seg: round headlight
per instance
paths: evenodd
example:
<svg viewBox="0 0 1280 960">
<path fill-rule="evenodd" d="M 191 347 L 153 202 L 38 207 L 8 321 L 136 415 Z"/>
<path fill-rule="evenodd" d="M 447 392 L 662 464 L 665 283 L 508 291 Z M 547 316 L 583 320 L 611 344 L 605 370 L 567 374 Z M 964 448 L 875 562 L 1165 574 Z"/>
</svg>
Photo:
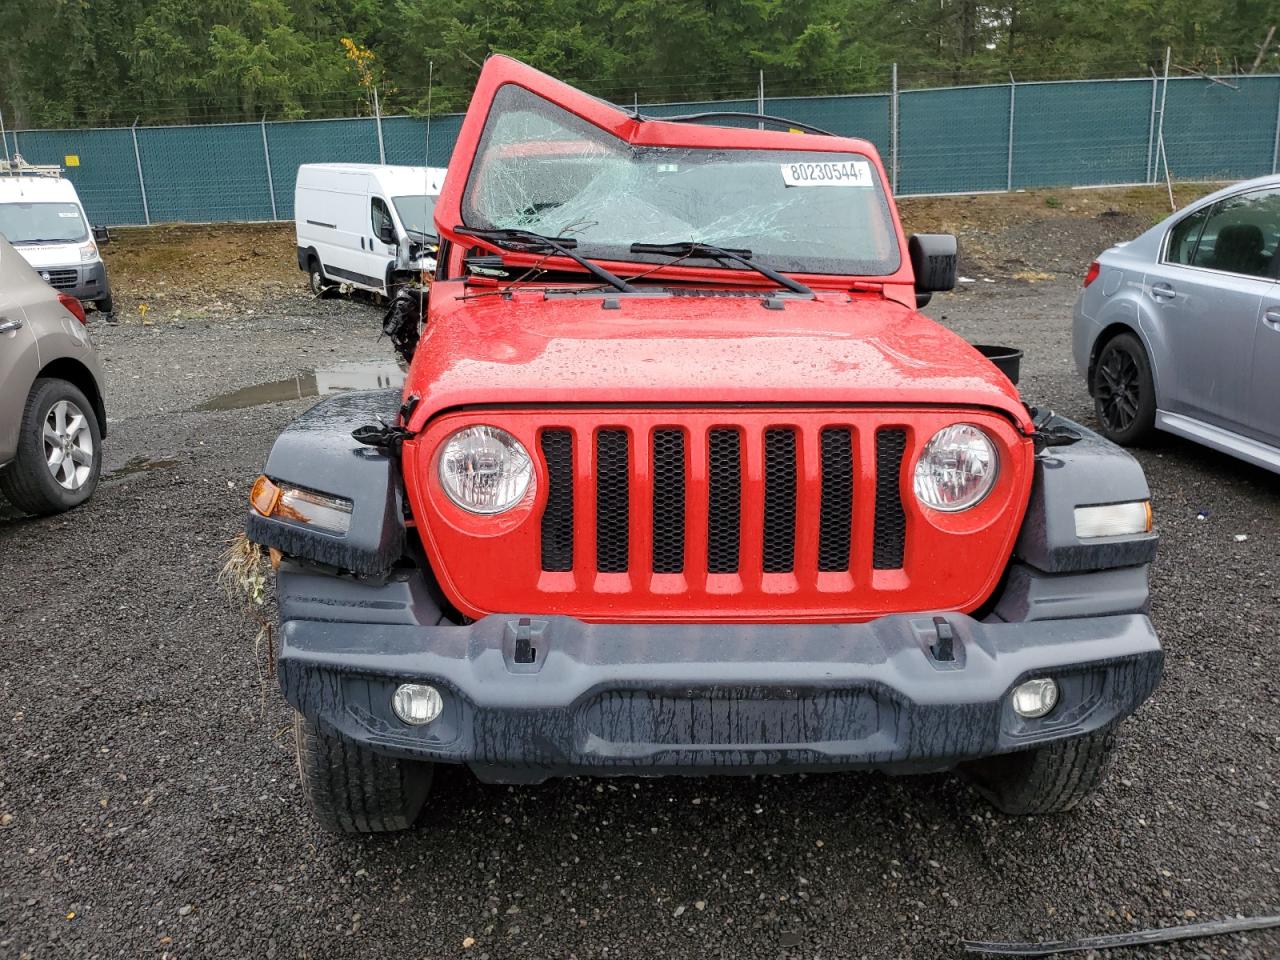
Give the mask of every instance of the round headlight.
<svg viewBox="0 0 1280 960">
<path fill-rule="evenodd" d="M 995 445 L 983 430 L 973 424 L 957 423 L 939 430 L 927 443 L 915 468 L 914 488 L 917 499 L 926 506 L 939 511 L 954 512 L 971 508 L 983 500 L 993 487 L 998 473 L 999 461 Z"/>
<path fill-rule="evenodd" d="M 484 425 L 466 427 L 455 433 L 445 442 L 439 458 L 439 479 L 449 499 L 465 510 L 479 514 L 493 514 L 505 511 L 518 504 L 527 491 L 533 475 L 533 467 L 526 449 L 512 436 L 500 428 Z"/>
</svg>

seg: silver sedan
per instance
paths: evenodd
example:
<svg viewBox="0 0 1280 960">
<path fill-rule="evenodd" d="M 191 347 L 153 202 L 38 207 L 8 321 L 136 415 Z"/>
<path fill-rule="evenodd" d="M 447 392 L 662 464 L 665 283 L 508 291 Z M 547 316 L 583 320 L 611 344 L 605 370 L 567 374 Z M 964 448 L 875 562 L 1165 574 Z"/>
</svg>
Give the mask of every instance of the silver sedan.
<svg viewBox="0 0 1280 960">
<path fill-rule="evenodd" d="M 1086 378 L 1103 434 L 1120 444 L 1139 444 L 1158 429 L 1177 434 L 1280 473 L 1280 233 L 1280 175 L 1235 184 L 1210 195 L 1170 217 L 1133 240 L 1106 251 L 1090 266 L 1074 309 L 1073 348 L 1077 369 Z"/>
</svg>

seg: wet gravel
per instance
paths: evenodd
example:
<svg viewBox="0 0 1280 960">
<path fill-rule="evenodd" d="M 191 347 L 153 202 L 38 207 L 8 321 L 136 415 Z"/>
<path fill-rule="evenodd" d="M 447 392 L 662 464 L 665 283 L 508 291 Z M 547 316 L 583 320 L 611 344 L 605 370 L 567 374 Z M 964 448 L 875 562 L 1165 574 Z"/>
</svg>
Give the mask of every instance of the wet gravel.
<svg viewBox="0 0 1280 960">
<path fill-rule="evenodd" d="M 1051 938 L 1280 911 L 1280 684 L 1276 683 L 1280 500 L 1275 476 L 1171 438 L 1143 452 L 1163 541 L 1153 580 L 1153 615 L 1167 647 L 1167 677 L 1154 699 L 1123 729 L 1113 778 L 1084 808 L 1061 818 L 1012 819 L 993 813 L 952 776 L 892 779 L 876 775 L 554 782 L 520 789 L 481 785 L 460 769 L 444 772 L 419 830 L 388 838 L 341 839 L 321 833 L 306 814 L 296 780 L 287 709 L 256 666 L 252 629 L 216 587 L 221 552 L 242 521 L 245 494 L 279 428 L 313 401 L 301 399 L 233 410 L 194 410 L 214 396 L 339 360 L 386 359 L 371 306 L 298 298 L 230 321 L 95 329 L 108 369 L 112 419 L 105 480 L 91 503 L 67 516 L 33 521 L 0 506 L 0 724 L 0 957 L 804 957 L 960 957 L 960 938 Z M 1078 419 L 1091 413 L 1069 359 L 1071 284 L 998 281 L 939 297 L 929 311 L 975 341 L 1025 346 L 1024 393 Z M 1276 932 L 1110 955 L 1261 958 L 1280 955 Z"/>
</svg>

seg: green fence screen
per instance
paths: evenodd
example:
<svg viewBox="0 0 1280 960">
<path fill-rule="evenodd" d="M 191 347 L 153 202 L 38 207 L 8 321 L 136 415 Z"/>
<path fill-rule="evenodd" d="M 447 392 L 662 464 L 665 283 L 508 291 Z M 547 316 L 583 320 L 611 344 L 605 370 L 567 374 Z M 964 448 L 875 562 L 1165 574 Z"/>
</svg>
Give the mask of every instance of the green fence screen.
<svg viewBox="0 0 1280 960">
<path fill-rule="evenodd" d="M 899 194 L 907 195 L 1152 182 L 1169 173 L 1174 179 L 1227 180 L 1276 173 L 1280 150 L 1280 76 L 1234 76 L 1212 80 L 1194 77 L 1019 83 L 842 96 L 766 98 L 763 112 L 873 142 L 891 172 Z M 64 163 L 94 223 L 113 225 L 174 221 L 208 222 L 292 219 L 297 166 L 311 162 L 379 162 L 379 121 L 367 118 L 155 127 L 9 131 L 4 147 L 36 164 Z M 444 115 L 431 120 L 403 116 L 381 118 L 382 154 L 389 164 L 447 166 L 462 116 Z M 755 113 L 761 104 L 747 99 L 641 105 L 642 114 L 658 117 L 713 111 Z"/>
</svg>

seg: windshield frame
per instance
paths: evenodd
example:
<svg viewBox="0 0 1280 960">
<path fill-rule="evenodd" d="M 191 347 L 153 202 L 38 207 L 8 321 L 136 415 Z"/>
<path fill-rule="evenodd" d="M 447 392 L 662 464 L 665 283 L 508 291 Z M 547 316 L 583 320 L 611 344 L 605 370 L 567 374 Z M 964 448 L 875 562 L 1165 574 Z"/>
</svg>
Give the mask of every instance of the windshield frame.
<svg viewBox="0 0 1280 960">
<path fill-rule="evenodd" d="M 0 223 L 0 233 L 15 247 L 43 244 L 84 244 L 92 238 L 92 233 L 82 208 L 73 200 L 34 200 L 17 199 L 0 201 L 0 208 L 7 207 L 65 207 L 75 211 L 81 233 L 75 238 L 13 238 L 3 231 L 3 223 Z"/>
<path fill-rule="evenodd" d="M 507 262 L 517 265 L 538 263 L 551 269 L 573 271 L 581 270 L 566 258 L 548 258 L 505 250 L 495 244 L 460 236 L 452 228 L 463 223 L 463 196 L 472 175 L 482 136 L 498 93 L 506 84 L 514 84 L 632 146 L 850 154 L 869 162 L 883 188 L 899 257 L 898 269 L 890 274 L 827 274 L 785 271 L 788 275 L 813 288 L 846 289 L 862 280 L 882 288 L 892 285 L 911 288 L 913 276 L 904 236 L 887 175 L 874 146 L 867 141 L 851 138 L 748 128 L 687 124 L 639 118 L 510 58 L 495 55 L 486 62 L 455 145 L 450 171 L 436 207 L 436 224 L 441 237 L 448 240 L 453 251 L 448 274 L 461 275 L 464 252 L 477 247 L 500 253 Z M 687 262 L 676 265 L 656 265 L 630 256 L 597 260 L 602 266 L 621 274 L 635 273 L 637 267 L 658 279 L 732 284 L 736 286 L 772 286 L 771 282 L 740 267 Z"/>
</svg>

